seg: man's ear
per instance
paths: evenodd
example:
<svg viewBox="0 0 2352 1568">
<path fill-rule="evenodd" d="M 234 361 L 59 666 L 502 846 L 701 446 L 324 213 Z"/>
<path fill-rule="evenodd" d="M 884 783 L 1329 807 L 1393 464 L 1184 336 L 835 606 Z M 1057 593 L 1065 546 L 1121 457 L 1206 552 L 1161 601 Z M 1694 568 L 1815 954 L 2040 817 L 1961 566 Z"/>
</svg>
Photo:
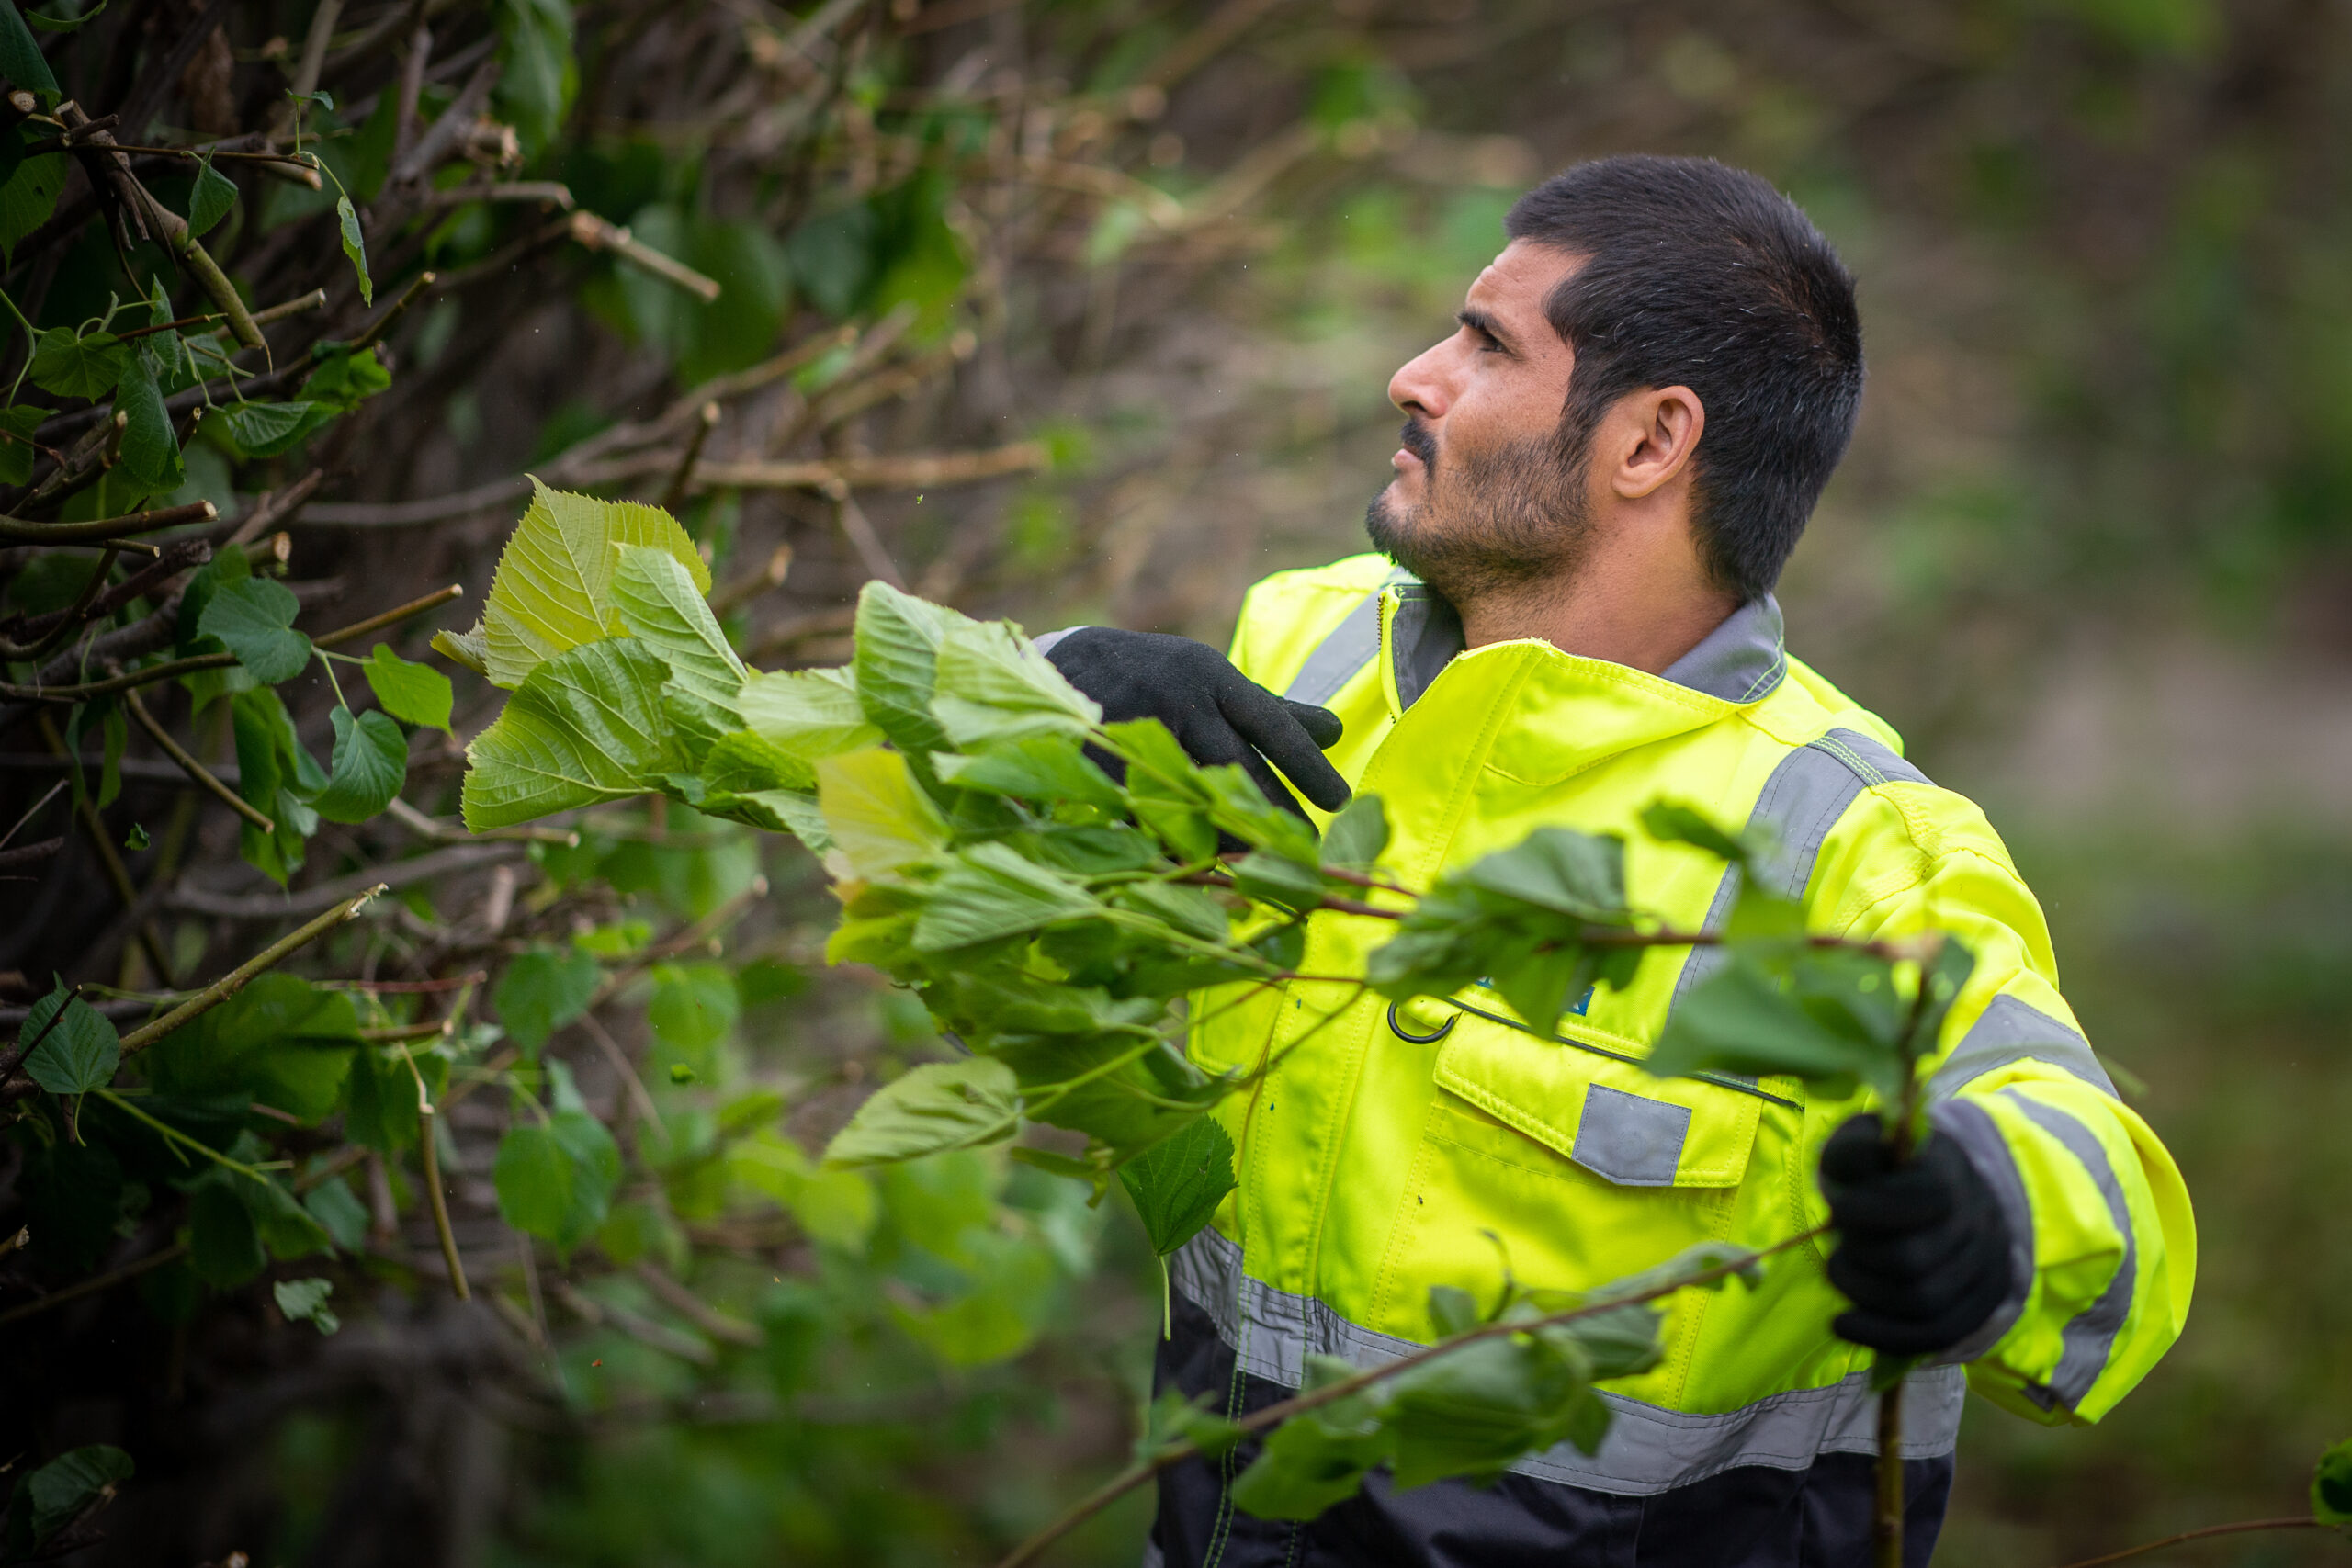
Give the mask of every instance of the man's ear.
<svg viewBox="0 0 2352 1568">
<path fill-rule="evenodd" d="M 1619 400 L 1608 421 L 1615 461 L 1609 479 L 1613 491 L 1622 500 L 1637 501 L 1656 493 L 1688 471 L 1705 423 L 1704 407 L 1694 391 L 1678 385 L 1633 393 Z"/>
</svg>

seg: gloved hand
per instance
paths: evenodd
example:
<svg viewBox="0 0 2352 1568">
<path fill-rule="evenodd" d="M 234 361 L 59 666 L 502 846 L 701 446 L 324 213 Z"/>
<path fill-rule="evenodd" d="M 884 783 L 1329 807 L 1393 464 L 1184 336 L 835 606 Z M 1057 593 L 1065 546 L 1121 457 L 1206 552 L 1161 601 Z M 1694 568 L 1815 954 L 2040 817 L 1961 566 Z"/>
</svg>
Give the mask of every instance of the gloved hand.
<svg viewBox="0 0 2352 1568">
<path fill-rule="evenodd" d="M 1885 1143 L 1880 1116 L 1867 1112 L 1849 1120 L 1831 1136 L 1822 1154 L 1819 1179 L 1841 1241 L 1826 1263 L 1829 1280 L 1855 1304 L 1833 1323 L 1840 1338 L 1895 1354 L 1929 1355 L 1950 1349 L 1984 1325 L 2012 1285 L 2009 1228 L 1996 1194 L 1955 1140 L 1933 1131 L 1908 1164 L 1897 1167 Z"/>
<path fill-rule="evenodd" d="M 1239 763 L 1272 802 L 1304 817 L 1303 809 L 1268 763 L 1270 759 L 1317 807 L 1335 812 L 1351 796 L 1348 785 L 1320 752 L 1341 738 L 1341 720 L 1327 709 L 1282 698 L 1251 682 L 1211 647 L 1182 637 L 1089 626 L 1074 630 L 1057 639 L 1046 655 L 1066 679 L 1101 705 L 1109 723 L 1152 716 L 1162 721 L 1194 761 L 1205 766 Z"/>
</svg>

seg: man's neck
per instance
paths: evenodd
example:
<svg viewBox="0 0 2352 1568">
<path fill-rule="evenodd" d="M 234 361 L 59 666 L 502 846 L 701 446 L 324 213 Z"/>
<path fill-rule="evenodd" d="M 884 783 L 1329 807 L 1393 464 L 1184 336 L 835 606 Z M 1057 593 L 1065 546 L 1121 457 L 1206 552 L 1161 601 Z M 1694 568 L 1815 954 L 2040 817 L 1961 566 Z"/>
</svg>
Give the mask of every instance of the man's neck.
<svg viewBox="0 0 2352 1568">
<path fill-rule="evenodd" d="M 1644 570 L 1638 563 L 1586 562 L 1566 583 L 1555 580 L 1486 592 L 1458 606 L 1467 649 L 1502 641 L 1532 638 L 1548 641 L 1571 655 L 1612 662 L 1654 674 L 1663 673 L 1739 607 L 1736 596 L 1689 581 L 1687 575 Z"/>
</svg>

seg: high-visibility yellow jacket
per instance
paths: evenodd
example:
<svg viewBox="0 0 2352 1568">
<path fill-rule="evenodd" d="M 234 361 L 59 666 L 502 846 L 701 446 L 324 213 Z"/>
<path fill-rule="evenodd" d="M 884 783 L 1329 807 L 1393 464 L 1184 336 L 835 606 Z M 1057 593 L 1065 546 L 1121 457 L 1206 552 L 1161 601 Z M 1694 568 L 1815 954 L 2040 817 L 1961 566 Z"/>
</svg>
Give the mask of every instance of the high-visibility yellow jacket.
<svg viewBox="0 0 2352 1568">
<path fill-rule="evenodd" d="M 1751 602 L 1661 677 L 1521 640 L 1462 652 L 1459 622 L 1442 601 L 1374 555 L 1270 578 L 1249 593 L 1231 657 L 1261 685 L 1336 710 L 1347 728 L 1331 759 L 1354 787 L 1382 796 L 1395 834 L 1384 865 L 1418 888 L 1549 823 L 1623 836 L 1630 902 L 1681 930 L 1723 920 L 1737 887 L 1719 861 L 1643 835 L 1636 815 L 1661 796 L 1695 806 L 1717 821 L 1769 823 L 1781 848 L 1773 873 L 1819 932 L 1867 938 L 1947 930 L 1974 951 L 1975 971 L 1947 1021 L 1932 1089 L 1935 1124 L 1961 1143 L 2001 1200 L 2014 1237 L 2014 1289 L 1984 1329 L 1913 1381 L 1906 1396 L 1906 1457 L 1948 1455 L 1966 1386 L 2034 1419 L 2096 1421 L 2145 1374 L 2182 1329 L 2195 1267 L 2193 1216 L 2176 1165 L 2140 1116 L 2120 1100 L 2063 998 L 2044 917 L 1982 812 L 1903 761 L 1895 732 L 1784 651 L 1777 604 Z M 1429 1289 L 1453 1284 L 1492 1302 L 1509 1272 L 1526 1285 L 1576 1290 L 1623 1277 L 1703 1240 L 1768 1245 L 1826 1219 L 1815 1173 L 1822 1144 L 1863 1102 L 1819 1100 L 1794 1082 L 1653 1078 L 1638 1064 L 1713 954 L 1653 951 L 1627 990 L 1600 989 L 1544 1039 L 1483 988 L 1398 1008 L 1323 982 L 1198 997 L 1189 1050 L 1207 1068 L 1272 1069 L 1220 1111 L 1239 1149 L 1239 1190 L 1172 1264 L 1172 1286 L 1249 1378 L 1294 1388 L 1310 1351 L 1370 1362 L 1430 1340 Z M 1775 1260 L 1761 1288 L 1685 1292 L 1672 1302 L 1660 1366 L 1612 1386 L 1613 1429 L 1596 1456 L 1564 1446 L 1517 1466 L 1522 1474 L 1623 1497 L 1659 1494 L 1744 1465 L 1801 1470 L 1826 1455 L 1875 1451 L 1867 1352 L 1834 1337 L 1829 1323 L 1842 1307 L 1817 1245 Z M 1312 921 L 1302 973 L 1355 975 L 1391 928 L 1369 918 L 1323 915 Z"/>
</svg>

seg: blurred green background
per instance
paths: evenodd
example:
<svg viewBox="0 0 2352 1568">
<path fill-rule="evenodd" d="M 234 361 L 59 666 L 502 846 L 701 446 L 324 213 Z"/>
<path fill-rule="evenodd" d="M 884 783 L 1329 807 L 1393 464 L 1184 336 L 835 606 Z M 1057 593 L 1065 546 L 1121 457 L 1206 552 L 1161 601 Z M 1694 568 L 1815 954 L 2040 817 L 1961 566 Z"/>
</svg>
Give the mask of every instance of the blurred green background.
<svg viewBox="0 0 2352 1568">
<path fill-rule="evenodd" d="M 605 257 L 417 310 L 398 337 L 403 373 L 322 518 L 495 480 L 778 346 L 909 306 L 908 389 L 825 428 L 827 456 L 1044 439 L 1055 461 L 1042 476 L 866 497 L 862 517 L 921 590 L 1035 628 L 1095 621 L 1223 639 L 1250 581 L 1354 551 L 1396 429 L 1386 378 L 1449 323 L 1517 193 L 1568 161 L 1617 150 L 1707 153 L 1758 170 L 1801 200 L 1860 275 L 1871 377 L 1857 443 L 1782 586 L 1792 649 L 1903 730 L 1928 774 L 1984 802 L 2050 911 L 2069 998 L 2188 1176 L 2203 1247 L 2197 1302 L 2180 1347 L 2100 1428 L 2046 1431 L 1973 1405 L 1941 1563 L 2054 1564 L 2198 1524 L 2300 1512 L 2312 1459 L 2352 1428 L 2352 12 L 2314 0 L 842 0 L 823 4 L 435 4 L 435 27 L 495 34 L 526 168 L 725 285 L 707 308 Z M 614 1028 L 645 1060 L 664 1122 L 554 1322 L 489 1213 L 476 1132 L 471 1224 L 496 1310 L 454 1313 L 386 1254 L 353 1278 L 344 1333 L 322 1348 L 223 1307 L 161 1335 L 125 1318 L 120 1383 L 62 1393 L 50 1436 L 152 1439 L 110 1561 L 591 1565 L 986 1562 L 1111 1472 L 1133 1441 L 1159 1307 L 1159 1272 L 1129 1214 L 1029 1169 L 973 1154 L 867 1177 L 820 1173 L 808 1157 L 868 1083 L 938 1049 L 918 1008 L 818 956 L 832 904 L 797 848 L 676 815 L 607 818 L 533 861 L 509 940 L 643 945 L 631 920 L 692 920 L 765 874 L 773 890 L 720 961 L 686 956 L 652 971 Z M 694 504 L 724 581 L 792 544 L 791 578 L 731 622 L 758 663 L 831 661 L 867 558 L 842 518 L 804 499 L 747 490 Z M 330 565 L 398 580 L 483 581 L 512 512 L 414 535 L 306 532 Z M 483 264 L 533 223 L 466 208 L 407 253 L 448 269 Z M 2280 1534 L 2206 1543 L 2181 1560 L 2248 1565 L 2341 1562 L 2342 1541 Z M 719 428 L 714 457 L 786 456 L 820 439 L 793 406 Z M 1149 1504 L 1135 1498 L 1070 1539 L 1055 1562 L 1134 1563 Z M 712 1330 L 635 1271 L 660 1259 L 756 1333 Z M 303 37 L 309 5 L 255 6 L 239 69 L 266 69 L 266 36 Z M 399 1246 L 429 1257 L 432 1237 L 402 1186 Z M 617 1093 L 580 1046 L 582 1089 Z"/>
</svg>

